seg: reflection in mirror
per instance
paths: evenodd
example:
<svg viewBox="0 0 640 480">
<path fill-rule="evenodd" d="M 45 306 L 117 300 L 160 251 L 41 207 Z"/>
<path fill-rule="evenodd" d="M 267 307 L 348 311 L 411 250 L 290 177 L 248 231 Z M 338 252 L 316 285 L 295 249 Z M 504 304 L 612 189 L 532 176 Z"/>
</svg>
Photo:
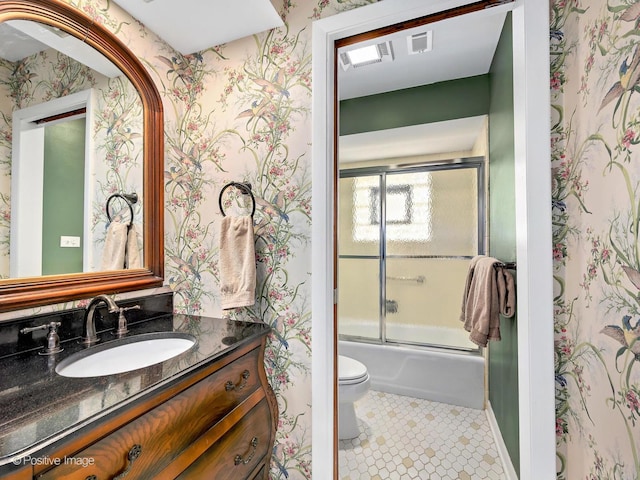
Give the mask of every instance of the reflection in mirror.
<svg viewBox="0 0 640 480">
<path fill-rule="evenodd" d="M 30 21 L 12 20 L 0 24 L 0 278 L 31 277 L 141 267 L 144 263 L 129 260 L 137 253 L 142 259 L 143 183 L 143 109 L 139 94 L 126 76 L 103 55 L 74 37 L 54 27 Z M 140 200 L 130 206 L 121 196 L 109 204 L 111 223 L 106 212 L 106 201 L 114 193 L 135 193 Z"/>
</svg>

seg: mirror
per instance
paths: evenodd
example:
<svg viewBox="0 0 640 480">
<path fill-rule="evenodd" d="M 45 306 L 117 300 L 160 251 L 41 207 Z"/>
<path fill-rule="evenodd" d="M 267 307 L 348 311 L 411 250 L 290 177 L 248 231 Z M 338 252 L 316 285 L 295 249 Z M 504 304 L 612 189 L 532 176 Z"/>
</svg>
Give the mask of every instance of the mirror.
<svg viewBox="0 0 640 480">
<path fill-rule="evenodd" d="M 68 5 L 31 0 L 17 1 L 0 0 L 0 32 L 8 30 L 21 41 L 5 49 L 19 57 L 0 61 L 0 168 L 5 170 L 0 178 L 0 294 L 0 311 L 81 298 L 98 293 L 113 293 L 162 285 L 163 271 L 162 186 L 163 140 L 162 104 L 155 85 L 136 56 L 106 29 Z M 102 260 L 110 256 L 106 252 L 108 213 L 114 224 L 132 225 L 137 234 L 129 247 L 136 246 L 142 260 L 126 270 Z M 16 54 L 26 41 L 35 39 L 40 43 L 32 53 Z M 70 138 L 80 143 L 74 164 L 70 165 Z M 65 141 L 59 162 L 54 161 L 57 145 L 56 134 Z M 55 74 L 45 71 L 44 67 L 55 68 Z"/>
<path fill-rule="evenodd" d="M 132 241 L 139 237 L 141 201 L 127 202 L 126 197 L 111 195 L 132 192 L 142 199 L 142 144 L 143 122 L 140 96 L 126 76 L 99 52 L 72 36 L 41 23 L 23 20 L 11 20 L 0 24 L 0 99 L 0 139 L 0 164 L 4 167 L 0 174 L 0 195 L 5 205 L 10 204 L 10 215 L 0 227 L 0 245 L 9 246 L 0 250 L 0 278 L 10 278 L 85 272 L 125 268 L 124 249 L 112 249 L 114 236 L 108 236 L 109 215 L 114 219 L 113 230 L 123 223 L 133 225 Z M 131 246 L 139 256 L 143 254 L 137 241 Z"/>
</svg>

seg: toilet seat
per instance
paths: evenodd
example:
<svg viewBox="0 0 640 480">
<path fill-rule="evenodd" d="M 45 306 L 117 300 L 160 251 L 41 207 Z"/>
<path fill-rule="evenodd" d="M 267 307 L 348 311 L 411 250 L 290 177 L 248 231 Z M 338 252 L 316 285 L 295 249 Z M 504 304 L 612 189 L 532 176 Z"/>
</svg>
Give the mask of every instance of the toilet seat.
<svg viewBox="0 0 640 480">
<path fill-rule="evenodd" d="M 368 378 L 368 374 L 366 366 L 357 360 L 345 356 L 339 355 L 338 358 L 338 369 L 339 385 L 349 385 L 361 383 Z"/>
</svg>

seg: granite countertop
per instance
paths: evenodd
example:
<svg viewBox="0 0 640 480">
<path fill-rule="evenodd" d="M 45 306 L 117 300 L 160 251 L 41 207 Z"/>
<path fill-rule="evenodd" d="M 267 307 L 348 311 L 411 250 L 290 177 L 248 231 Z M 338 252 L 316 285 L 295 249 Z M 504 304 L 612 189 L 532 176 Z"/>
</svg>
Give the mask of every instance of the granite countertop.
<svg viewBox="0 0 640 480">
<path fill-rule="evenodd" d="M 236 347 L 268 331 L 269 325 L 207 317 L 168 314 L 153 319 L 129 325 L 129 336 L 143 333 L 173 331 L 191 334 L 196 338 L 197 344 L 189 350 L 169 360 L 144 368 L 128 372 L 100 377 L 82 378 L 69 378 L 58 375 L 55 371 L 56 364 L 72 354 L 85 348 L 75 340 L 63 342 L 64 351 L 52 356 L 43 356 L 33 351 L 26 352 L 0 359 L 0 467 L 32 454 L 153 391 L 163 388 L 183 376 L 222 356 Z M 102 344 L 115 338 L 112 332 L 101 333 Z"/>
</svg>

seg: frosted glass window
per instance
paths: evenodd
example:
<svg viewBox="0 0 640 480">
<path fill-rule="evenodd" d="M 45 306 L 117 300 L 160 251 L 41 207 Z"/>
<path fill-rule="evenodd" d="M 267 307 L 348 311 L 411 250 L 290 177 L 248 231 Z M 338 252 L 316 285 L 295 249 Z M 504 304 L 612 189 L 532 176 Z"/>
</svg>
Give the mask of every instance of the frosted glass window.
<svg viewBox="0 0 640 480">
<path fill-rule="evenodd" d="M 428 241 L 431 235 L 430 190 L 430 173 L 414 174 L 412 178 L 397 179 L 392 176 L 387 176 L 386 195 L 386 223 L 395 227 L 387 231 L 387 240 L 404 241 Z M 358 177 L 353 180 L 353 212 L 354 216 L 352 233 L 354 242 L 365 242 L 378 241 L 380 233 L 381 203 L 379 184 L 379 177 Z"/>
<path fill-rule="evenodd" d="M 412 187 L 411 224 L 406 224 L 387 222 L 386 229 L 386 247 L 388 255 L 468 256 L 476 255 L 478 247 L 478 196 L 477 171 L 474 167 L 423 172 L 416 172 L 386 175 L 387 191 L 402 185 L 408 185 Z M 397 206 L 387 200 L 387 218 L 393 218 L 402 213 L 393 211 Z"/>
<path fill-rule="evenodd" d="M 387 210 L 386 223 L 405 224 L 410 224 L 412 221 L 412 196 L 413 190 L 411 185 L 399 185 L 386 188 L 386 206 Z M 370 191 L 371 203 L 371 224 L 380 224 L 381 210 L 379 188 L 375 188 Z"/>
</svg>

